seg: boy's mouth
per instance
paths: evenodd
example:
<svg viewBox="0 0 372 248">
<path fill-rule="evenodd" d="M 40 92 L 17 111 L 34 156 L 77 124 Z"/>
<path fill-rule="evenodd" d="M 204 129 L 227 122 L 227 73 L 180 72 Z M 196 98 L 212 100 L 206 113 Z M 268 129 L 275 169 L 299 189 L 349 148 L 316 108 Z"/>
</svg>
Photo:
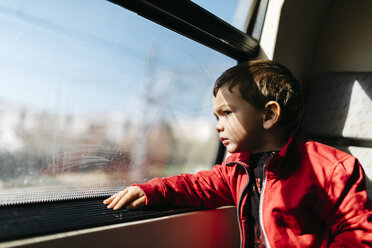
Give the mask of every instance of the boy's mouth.
<svg viewBox="0 0 372 248">
<path fill-rule="evenodd" d="M 223 144 L 226 145 L 228 144 L 228 139 L 223 137 L 220 138 L 220 139 Z"/>
</svg>

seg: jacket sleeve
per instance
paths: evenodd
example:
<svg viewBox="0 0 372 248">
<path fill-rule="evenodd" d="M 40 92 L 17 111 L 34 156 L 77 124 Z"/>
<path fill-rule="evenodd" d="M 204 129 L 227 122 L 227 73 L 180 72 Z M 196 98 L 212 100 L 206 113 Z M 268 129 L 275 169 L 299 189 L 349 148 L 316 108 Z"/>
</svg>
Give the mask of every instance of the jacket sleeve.
<svg viewBox="0 0 372 248">
<path fill-rule="evenodd" d="M 329 211 L 328 216 L 326 219 L 327 223 L 331 228 L 331 242 L 330 247 L 372 247 L 372 218 L 371 205 L 368 199 L 366 188 L 366 180 L 364 172 L 358 161 L 354 158 L 349 158 L 349 159 L 338 165 L 335 169 L 328 187 L 328 207 Z"/>
<path fill-rule="evenodd" d="M 225 179 L 228 168 L 222 165 L 216 165 L 212 170 L 206 171 L 201 171 L 195 174 L 182 174 L 165 178 L 156 178 L 142 184 L 133 184 L 136 186 L 140 187 L 144 192 L 146 196 L 146 206 L 160 204 L 164 205 L 165 204 L 188 207 L 202 207 L 213 208 L 221 206 L 234 204 L 231 192 Z"/>
</svg>

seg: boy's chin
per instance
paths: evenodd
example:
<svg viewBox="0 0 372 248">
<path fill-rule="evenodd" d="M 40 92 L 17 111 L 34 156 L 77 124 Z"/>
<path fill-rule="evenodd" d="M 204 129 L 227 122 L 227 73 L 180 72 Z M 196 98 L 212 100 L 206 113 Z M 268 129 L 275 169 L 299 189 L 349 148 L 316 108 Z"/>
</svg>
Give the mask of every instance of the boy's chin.
<svg viewBox="0 0 372 248">
<path fill-rule="evenodd" d="M 227 147 L 226 145 L 226 151 L 230 153 L 230 154 L 237 153 L 247 152 L 248 151 L 240 147 L 231 145 L 230 143 Z"/>
<path fill-rule="evenodd" d="M 237 147 L 233 146 L 227 146 L 226 149 L 227 152 L 232 153 L 238 153 L 239 151 L 239 149 Z"/>
</svg>

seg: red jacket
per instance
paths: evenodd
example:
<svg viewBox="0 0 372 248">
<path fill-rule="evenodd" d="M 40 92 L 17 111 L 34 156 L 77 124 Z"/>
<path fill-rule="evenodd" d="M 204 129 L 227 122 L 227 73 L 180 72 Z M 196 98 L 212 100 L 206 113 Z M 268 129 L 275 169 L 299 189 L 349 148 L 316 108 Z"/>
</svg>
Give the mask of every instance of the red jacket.
<svg viewBox="0 0 372 248">
<path fill-rule="evenodd" d="M 319 143 L 311 141 L 304 143 L 295 141 L 290 138 L 289 142 L 280 152 L 276 153 L 266 165 L 260 201 L 260 221 L 267 247 L 372 247 L 372 217 L 371 206 L 368 202 L 364 172 L 358 161 L 353 157 L 341 151 Z M 167 204 L 185 206 L 214 208 L 218 206 L 236 204 L 238 212 L 242 246 L 246 248 L 246 217 L 243 212 L 243 206 L 247 203 L 248 164 L 250 152 L 233 154 L 221 165 L 215 165 L 211 171 L 202 171 L 195 174 L 183 174 L 166 178 L 156 178 L 144 184 L 137 184 L 144 192 L 147 198 L 146 205 Z"/>
</svg>

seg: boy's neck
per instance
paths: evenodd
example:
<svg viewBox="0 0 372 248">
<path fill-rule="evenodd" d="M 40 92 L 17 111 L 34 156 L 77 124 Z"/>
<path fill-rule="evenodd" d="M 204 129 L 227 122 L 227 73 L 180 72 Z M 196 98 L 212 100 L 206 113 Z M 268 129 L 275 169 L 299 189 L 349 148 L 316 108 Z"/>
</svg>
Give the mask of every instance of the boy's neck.
<svg viewBox="0 0 372 248">
<path fill-rule="evenodd" d="M 252 151 L 252 154 L 268 152 L 277 151 L 281 151 L 286 145 L 289 139 L 290 135 L 288 134 L 276 133 L 272 133 L 268 132 L 263 138 L 264 140 L 264 144 L 265 144 L 262 148 L 262 149 L 256 151 Z"/>
</svg>

